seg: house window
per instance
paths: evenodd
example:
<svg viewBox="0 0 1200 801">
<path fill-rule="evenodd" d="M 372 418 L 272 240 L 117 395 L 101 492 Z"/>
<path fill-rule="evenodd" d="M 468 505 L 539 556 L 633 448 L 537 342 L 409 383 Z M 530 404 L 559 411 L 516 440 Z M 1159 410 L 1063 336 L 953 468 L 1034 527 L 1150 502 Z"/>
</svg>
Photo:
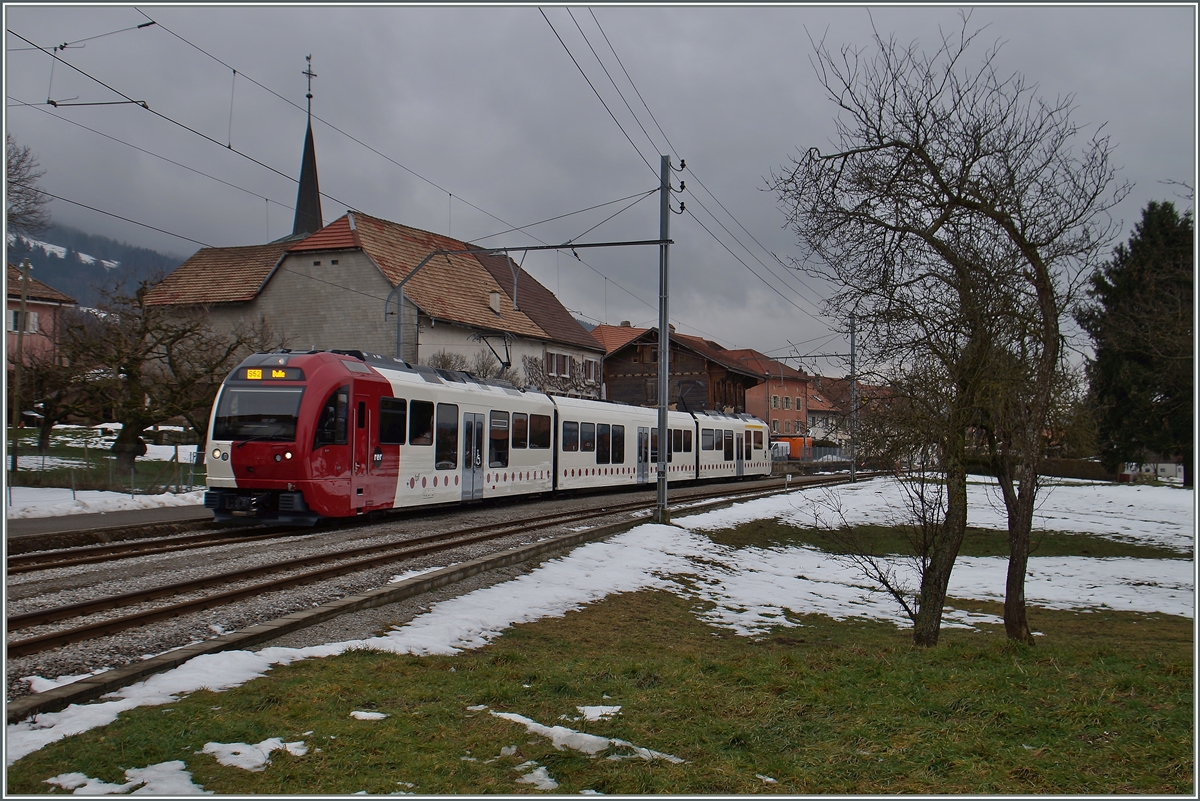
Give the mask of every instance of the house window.
<svg viewBox="0 0 1200 801">
<path fill-rule="evenodd" d="M 803 409 L 802 397 L 796 397 L 795 402 L 795 408 L 798 412 Z"/>
<path fill-rule="evenodd" d="M 792 434 L 792 422 L 789 420 L 784 422 L 784 434 Z"/>
<path fill-rule="evenodd" d="M 771 408 L 776 409 L 780 408 L 780 399 L 778 395 L 771 395 Z"/>
<path fill-rule="evenodd" d="M 780 434 L 780 429 L 779 422 L 776 418 L 771 421 L 771 430 L 773 434 Z"/>
<path fill-rule="evenodd" d="M 583 363 L 585 380 L 589 383 L 598 383 L 600 376 L 600 365 L 599 361 L 592 359 L 585 359 Z"/>
<path fill-rule="evenodd" d="M 783 410 L 789 410 L 792 408 L 791 403 L 792 400 L 791 397 L 786 397 L 786 395 L 783 399 Z"/>
<path fill-rule="evenodd" d="M 570 378 L 572 370 L 572 357 L 566 354 L 557 354 L 557 376 L 564 378 Z"/>
<path fill-rule="evenodd" d="M 36 333 L 39 331 L 38 324 L 38 313 L 27 311 L 25 314 L 25 320 L 24 333 Z M 21 318 L 21 312 L 18 310 L 9 310 L 6 320 L 7 324 L 6 327 L 8 331 L 16 331 L 20 330 L 19 322 Z"/>
<path fill-rule="evenodd" d="M 546 373 L 548 376 L 555 377 L 558 375 L 558 362 L 557 360 L 558 354 L 547 352 L 545 359 L 545 363 Z"/>
</svg>

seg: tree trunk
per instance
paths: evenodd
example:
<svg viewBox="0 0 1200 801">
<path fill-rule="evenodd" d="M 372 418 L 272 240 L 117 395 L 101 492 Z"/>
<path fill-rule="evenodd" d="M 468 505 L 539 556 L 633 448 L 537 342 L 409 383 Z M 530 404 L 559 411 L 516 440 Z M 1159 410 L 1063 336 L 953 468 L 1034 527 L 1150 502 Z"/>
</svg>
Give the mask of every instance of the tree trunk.
<svg viewBox="0 0 1200 801">
<path fill-rule="evenodd" d="M 1021 465 L 1017 470 L 1019 478 L 1014 492 L 1011 470 L 1000 478 L 1007 511 L 1010 554 L 1007 571 L 1004 616 L 1006 634 L 1009 639 L 1031 645 L 1035 642 L 1028 625 L 1024 591 L 1030 547 L 1033 515 L 1037 488 L 1037 459 L 1031 459 L 1030 463 Z"/>
<path fill-rule="evenodd" d="M 938 645 L 941 619 L 951 572 L 965 533 L 967 513 L 965 454 L 965 440 L 961 430 L 951 430 L 946 458 L 947 508 L 944 523 L 936 532 L 930 554 L 929 562 L 922 576 L 919 607 L 914 620 L 913 641 L 916 646 L 931 647 Z"/>
<path fill-rule="evenodd" d="M 115 456 L 117 461 L 116 466 L 123 476 L 126 471 L 136 470 L 135 462 L 136 458 L 144 453 L 145 445 L 141 438 L 144 428 L 143 426 L 125 424 L 119 433 L 110 450 Z"/>
<path fill-rule="evenodd" d="M 50 439 L 52 430 L 56 421 L 51 420 L 48 414 L 43 417 L 43 421 L 39 429 L 38 440 L 38 452 L 44 454 L 48 452 L 50 445 Z"/>
</svg>

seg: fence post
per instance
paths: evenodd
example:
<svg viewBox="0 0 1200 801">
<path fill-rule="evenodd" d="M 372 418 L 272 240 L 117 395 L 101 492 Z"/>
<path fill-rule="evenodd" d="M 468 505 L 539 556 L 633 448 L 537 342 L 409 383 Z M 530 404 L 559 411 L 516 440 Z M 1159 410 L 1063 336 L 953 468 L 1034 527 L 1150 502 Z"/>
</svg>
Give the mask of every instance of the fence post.
<svg viewBox="0 0 1200 801">
<path fill-rule="evenodd" d="M 76 498 L 76 491 L 75 478 L 73 468 L 70 472 L 72 495 L 73 502 Z"/>
<path fill-rule="evenodd" d="M 130 491 L 131 499 L 135 498 L 134 497 L 135 477 L 135 469 L 131 467 L 130 476 Z"/>
</svg>

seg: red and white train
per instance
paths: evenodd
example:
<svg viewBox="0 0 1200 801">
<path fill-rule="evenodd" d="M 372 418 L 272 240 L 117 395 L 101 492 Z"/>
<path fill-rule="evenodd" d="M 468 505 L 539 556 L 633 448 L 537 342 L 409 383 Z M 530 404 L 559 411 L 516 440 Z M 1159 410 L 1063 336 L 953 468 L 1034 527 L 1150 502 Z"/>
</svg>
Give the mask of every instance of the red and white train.
<svg viewBox="0 0 1200 801">
<path fill-rule="evenodd" d="M 658 435 L 656 409 L 521 391 L 504 382 L 480 380 L 470 374 L 411 365 L 393 358 L 358 351 L 259 352 L 243 361 L 224 382 L 212 412 L 209 429 L 205 504 L 219 521 L 268 521 L 311 524 L 322 518 L 341 518 L 420 506 L 593 488 L 643 485 L 657 483 Z M 767 426 L 752 415 L 673 411 L 669 412 L 668 481 L 678 482 L 770 474 L 771 466 Z"/>
</svg>

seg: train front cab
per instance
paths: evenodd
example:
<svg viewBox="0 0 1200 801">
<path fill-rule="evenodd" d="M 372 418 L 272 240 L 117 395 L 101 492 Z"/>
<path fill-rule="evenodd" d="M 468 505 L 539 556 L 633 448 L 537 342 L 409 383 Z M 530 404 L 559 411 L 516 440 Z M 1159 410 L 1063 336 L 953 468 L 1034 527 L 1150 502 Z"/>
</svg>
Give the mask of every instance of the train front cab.
<svg viewBox="0 0 1200 801">
<path fill-rule="evenodd" d="M 321 516 L 337 514 L 338 507 L 349 504 L 351 478 L 350 411 L 350 374 L 339 359 L 328 354 L 275 353 L 252 355 L 225 380 L 210 417 L 205 506 L 213 510 L 216 521 L 271 522 L 313 524 Z"/>
</svg>

